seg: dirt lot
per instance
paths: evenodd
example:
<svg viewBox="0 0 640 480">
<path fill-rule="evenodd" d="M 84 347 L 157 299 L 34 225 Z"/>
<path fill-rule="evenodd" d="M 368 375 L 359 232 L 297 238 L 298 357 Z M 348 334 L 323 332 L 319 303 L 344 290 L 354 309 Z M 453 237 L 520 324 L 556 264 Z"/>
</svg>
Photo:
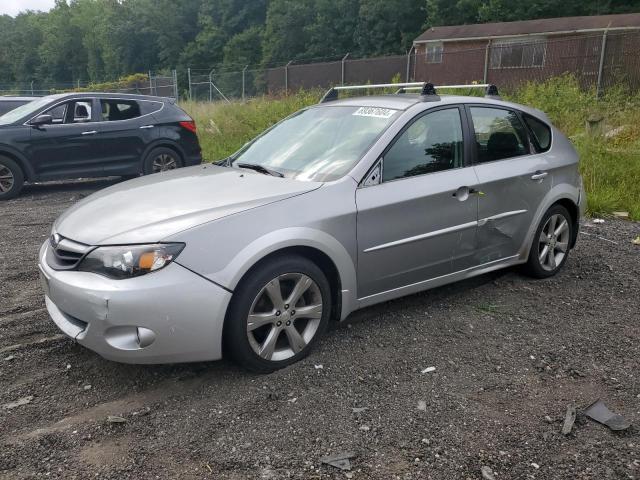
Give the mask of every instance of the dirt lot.
<svg viewBox="0 0 640 480">
<path fill-rule="evenodd" d="M 640 232 L 640 224 L 612 220 L 598 226 L 587 222 L 564 271 L 556 278 L 536 282 L 511 269 L 363 310 L 329 332 L 319 348 L 305 361 L 269 376 L 247 374 L 227 362 L 153 367 L 129 366 L 108 362 L 61 336 L 47 316 L 35 266 L 38 247 L 47 237 L 52 221 L 75 200 L 110 183 L 102 181 L 28 187 L 21 198 L 0 205 L 0 479 L 48 478 L 81 479 L 91 478 L 272 479 L 288 478 L 423 479 L 479 479 L 483 465 L 492 469 L 496 479 L 570 479 L 640 478 L 640 248 L 630 243 Z M 575 404 L 580 411 L 598 398 L 635 423 L 629 430 L 617 434 L 579 414 L 572 433 L 565 437 L 560 433 L 567 404 Z M 353 451 L 352 470 L 346 473 L 320 463 L 321 456 Z M 126 423 L 108 424 L 108 415 L 122 416 Z M 7 408 L 22 398 L 26 404 Z M 435 372 L 420 373 L 433 365 Z"/>
</svg>

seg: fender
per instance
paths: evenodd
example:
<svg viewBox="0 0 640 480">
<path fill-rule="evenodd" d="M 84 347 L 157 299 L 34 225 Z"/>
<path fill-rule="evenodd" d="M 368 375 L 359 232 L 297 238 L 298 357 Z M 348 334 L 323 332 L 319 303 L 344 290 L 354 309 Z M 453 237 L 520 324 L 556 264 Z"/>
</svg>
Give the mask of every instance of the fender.
<svg viewBox="0 0 640 480">
<path fill-rule="evenodd" d="M 8 145 L 4 144 L 0 144 L 0 155 L 5 155 L 17 161 L 18 164 L 22 169 L 25 175 L 25 181 L 32 181 L 37 180 L 36 175 L 32 167 L 25 156 L 18 151 L 14 148 Z"/>
<path fill-rule="evenodd" d="M 525 241 L 520 250 L 519 257 L 521 261 L 526 262 L 528 258 L 534 235 L 544 214 L 552 205 L 560 200 L 568 199 L 579 207 L 580 215 L 584 211 L 580 206 L 580 189 L 573 186 L 567 183 L 562 183 L 552 187 L 550 191 L 545 196 L 535 213 L 534 219 L 530 226 L 526 236 Z"/>
<path fill-rule="evenodd" d="M 209 276 L 211 280 L 231 290 L 235 289 L 242 278 L 252 266 L 271 253 L 290 247 L 310 247 L 320 251 L 329 257 L 337 268 L 342 287 L 342 303 L 341 320 L 358 308 L 356 272 L 353 260 L 345 248 L 337 239 L 323 231 L 305 227 L 293 227 L 271 232 L 255 240 L 244 248 L 228 263 L 224 269 Z"/>
</svg>

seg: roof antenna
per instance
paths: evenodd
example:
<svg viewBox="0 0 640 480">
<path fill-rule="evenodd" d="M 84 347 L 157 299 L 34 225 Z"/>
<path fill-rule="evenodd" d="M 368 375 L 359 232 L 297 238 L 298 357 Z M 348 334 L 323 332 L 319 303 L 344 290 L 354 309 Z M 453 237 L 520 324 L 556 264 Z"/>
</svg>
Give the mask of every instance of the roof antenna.
<svg viewBox="0 0 640 480">
<path fill-rule="evenodd" d="M 425 83 L 422 89 L 421 95 L 424 96 L 433 96 L 437 95 L 436 89 L 432 83 Z"/>
<path fill-rule="evenodd" d="M 486 89 L 485 96 L 486 98 L 497 99 L 495 100 L 500 100 L 501 98 L 499 94 L 497 86 L 493 84 L 490 84 Z"/>
</svg>

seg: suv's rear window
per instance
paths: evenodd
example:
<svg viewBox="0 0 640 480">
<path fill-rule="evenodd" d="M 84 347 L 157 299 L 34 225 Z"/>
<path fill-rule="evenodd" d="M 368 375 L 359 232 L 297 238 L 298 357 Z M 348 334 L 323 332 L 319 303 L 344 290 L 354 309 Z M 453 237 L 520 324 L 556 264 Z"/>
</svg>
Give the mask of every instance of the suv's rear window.
<svg viewBox="0 0 640 480">
<path fill-rule="evenodd" d="M 139 103 L 135 101 L 125 100 L 118 100 L 107 99 L 101 100 L 102 120 L 105 121 L 116 121 L 133 119 L 141 115 Z"/>
<path fill-rule="evenodd" d="M 536 145 L 536 150 L 539 152 L 547 151 L 550 147 L 551 143 L 551 130 L 545 123 L 529 115 L 525 114 L 523 116 L 525 122 L 532 132 Z"/>
</svg>

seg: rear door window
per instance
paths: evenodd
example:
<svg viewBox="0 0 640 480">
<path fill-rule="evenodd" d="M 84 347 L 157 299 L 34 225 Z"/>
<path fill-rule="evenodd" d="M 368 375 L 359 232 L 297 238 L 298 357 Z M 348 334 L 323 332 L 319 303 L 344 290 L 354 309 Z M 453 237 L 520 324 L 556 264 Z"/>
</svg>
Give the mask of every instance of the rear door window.
<svg viewBox="0 0 640 480">
<path fill-rule="evenodd" d="M 481 163 L 505 159 L 529 154 L 528 141 L 525 129 L 514 111 L 503 109 L 487 107 L 469 107 L 473 124 L 478 155 L 477 160 Z"/>
<path fill-rule="evenodd" d="M 129 100 L 103 99 L 100 100 L 101 108 L 102 121 L 117 121 L 133 119 L 138 117 L 141 115 L 141 111 L 139 103 L 135 101 Z"/>
<path fill-rule="evenodd" d="M 537 152 L 545 152 L 551 147 L 551 129 L 543 122 L 529 115 L 525 114 L 523 116 L 524 121 L 530 129 Z"/>
</svg>

